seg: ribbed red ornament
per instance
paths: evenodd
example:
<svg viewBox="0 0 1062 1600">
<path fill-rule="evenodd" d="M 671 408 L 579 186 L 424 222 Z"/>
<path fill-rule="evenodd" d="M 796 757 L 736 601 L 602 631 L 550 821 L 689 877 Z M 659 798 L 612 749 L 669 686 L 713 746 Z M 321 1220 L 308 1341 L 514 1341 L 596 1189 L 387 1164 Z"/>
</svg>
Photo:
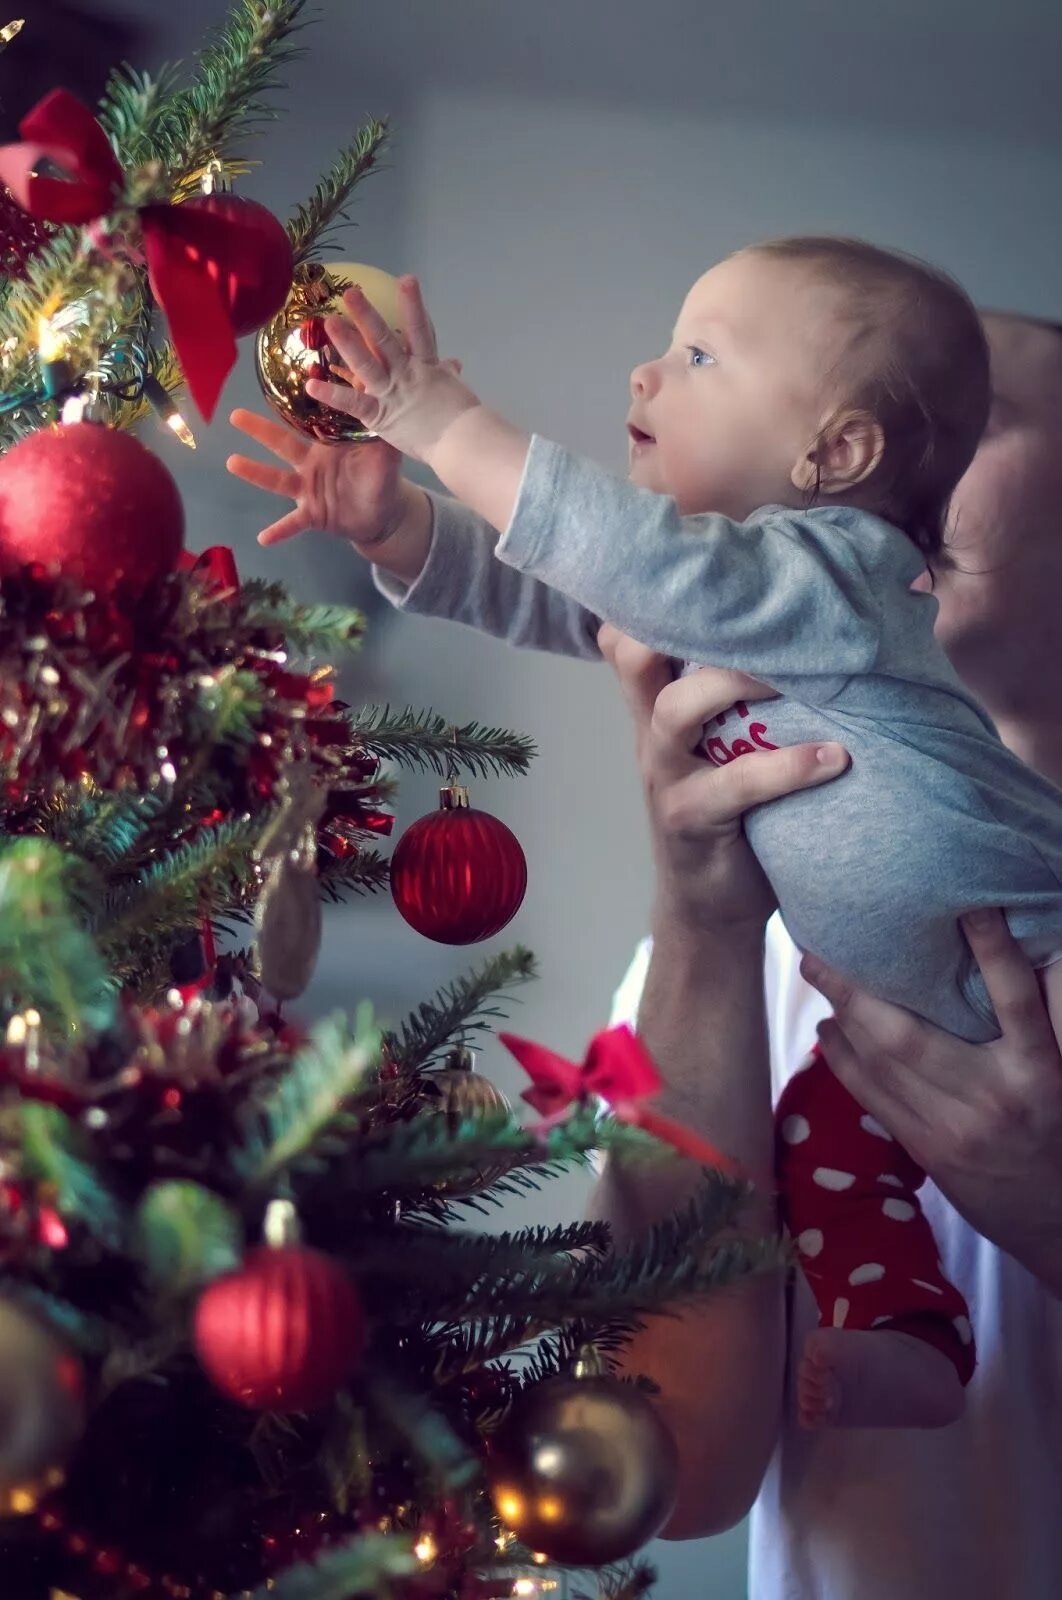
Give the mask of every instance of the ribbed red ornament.
<svg viewBox="0 0 1062 1600">
<path fill-rule="evenodd" d="M 365 1343 L 364 1317 L 355 1289 L 346 1274 L 325 1254 L 297 1245 L 257 1249 L 247 1256 L 242 1267 L 212 1282 L 200 1296 L 195 1315 L 195 1347 L 201 1364 L 217 1387 L 231 1398 L 251 1408 L 282 1412 L 311 1409 L 327 1402 L 358 1366 Z"/>
<path fill-rule="evenodd" d="M 440 791 L 440 809 L 414 822 L 402 836 L 390 860 L 390 880 L 393 899 L 403 918 L 419 933 L 438 942 L 457 945 L 481 941 L 499 932 L 513 917 L 522 903 L 527 883 L 526 859 L 518 839 L 506 825 L 488 813 L 469 807 L 467 788 L 450 784 Z"/>
<path fill-rule="evenodd" d="M 0 575 L 26 564 L 56 565 L 63 573 L 80 578 L 98 594 L 108 594 L 121 579 L 140 592 L 151 578 L 174 570 L 183 544 L 184 512 L 176 483 L 164 463 L 132 435 L 92 421 L 44 427 L 27 435 L 0 458 Z"/>
<path fill-rule="evenodd" d="M 251 199 L 224 191 L 193 196 L 182 203 L 182 208 L 221 217 L 245 230 L 255 243 L 253 277 L 239 277 L 229 272 L 224 286 L 234 333 L 240 337 L 258 329 L 273 317 L 286 302 L 291 285 L 294 267 L 292 247 L 285 227 L 266 207 Z"/>
</svg>

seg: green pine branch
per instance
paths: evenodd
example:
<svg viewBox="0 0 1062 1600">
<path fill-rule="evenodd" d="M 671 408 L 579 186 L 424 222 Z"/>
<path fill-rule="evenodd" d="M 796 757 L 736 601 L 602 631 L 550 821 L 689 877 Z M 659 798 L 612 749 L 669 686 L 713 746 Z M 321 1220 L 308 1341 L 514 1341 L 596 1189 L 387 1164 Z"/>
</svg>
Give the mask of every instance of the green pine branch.
<svg viewBox="0 0 1062 1600">
<path fill-rule="evenodd" d="M 422 1070 L 443 1053 L 457 1038 L 490 1030 L 490 1018 L 504 1018 L 508 1013 L 490 1000 L 502 990 L 537 978 L 535 958 L 525 947 L 517 946 L 489 958 L 481 968 L 440 989 L 432 1001 L 424 1002 L 405 1019 L 398 1033 L 386 1032 L 383 1043 L 388 1059 L 404 1074 Z"/>
<path fill-rule="evenodd" d="M 282 84 L 281 71 L 302 52 L 291 43 L 307 0 L 241 0 L 198 56 L 196 78 L 189 87 L 170 94 L 167 112 L 151 118 L 151 159 L 160 165 L 158 198 L 166 198 L 183 181 L 201 172 L 211 158 L 226 156 L 236 136 L 253 131 L 276 114 L 263 97 Z M 127 126 L 135 121 L 138 108 L 134 90 L 123 102 Z M 122 99 L 122 89 L 114 83 L 109 100 Z"/>
<path fill-rule="evenodd" d="M 413 770 L 431 770 L 445 778 L 455 771 L 469 771 L 480 777 L 525 775 L 537 750 L 530 737 L 495 728 L 484 729 L 474 722 L 457 727 L 435 712 L 408 707 L 397 713 L 386 705 L 362 707 L 352 717 L 353 730 L 368 752 Z"/>
<path fill-rule="evenodd" d="M 84 864 L 47 840 L 33 837 L 0 839 L 0 1007 L 8 1013 L 34 1006 L 48 1025 L 73 1038 L 102 1029 L 113 1020 L 115 1003 L 111 980 L 100 952 L 85 929 L 77 908 L 80 901 L 98 892 L 98 881 Z"/>
<path fill-rule="evenodd" d="M 290 1168 L 313 1169 L 332 1151 L 336 1124 L 341 1119 L 345 1105 L 363 1084 L 379 1053 L 379 1035 L 369 1006 L 363 1002 L 355 1014 L 353 1029 L 340 1013 L 317 1023 L 306 1044 L 294 1055 L 286 1072 L 262 1100 L 253 1103 L 244 1117 L 245 1129 L 243 1141 L 232 1153 L 232 1166 L 247 1186 L 256 1191 L 272 1187 Z"/>
<path fill-rule="evenodd" d="M 200 830 L 194 838 L 176 846 L 155 862 L 134 881 L 112 887 L 98 907 L 84 906 L 89 925 L 104 955 L 118 974 L 134 970 L 148 952 L 159 949 L 181 932 L 196 927 L 203 913 L 232 912 L 232 901 L 250 894 L 254 884 L 252 853 L 263 829 L 262 815 L 232 819 Z"/>
<path fill-rule="evenodd" d="M 322 894 L 329 903 L 341 903 L 350 894 L 371 894 L 387 887 L 389 880 L 389 862 L 376 849 L 360 848 L 356 856 L 326 859 L 319 867 L 318 875 Z"/>
<path fill-rule="evenodd" d="M 85 1226 L 94 1237 L 110 1249 L 119 1249 L 123 1234 L 121 1208 L 90 1160 L 87 1140 L 82 1130 L 56 1107 L 45 1103 L 26 1100 L 19 1104 L 20 1131 L 25 1171 L 31 1176 L 54 1187 L 56 1209 L 64 1216 Z"/>
<path fill-rule="evenodd" d="M 253 1593 L 252 1600 L 359 1600 L 363 1597 L 384 1600 L 393 1592 L 394 1584 L 416 1571 L 419 1566 L 410 1538 L 373 1533 L 360 1535 L 345 1545 L 331 1548 L 313 1562 L 289 1568 Z M 230 1600 L 240 1600 L 235 1594 Z"/>
<path fill-rule="evenodd" d="M 355 608 L 335 605 L 303 603 L 292 599 L 281 585 L 251 578 L 242 584 L 240 598 L 241 613 L 248 627 L 279 631 L 283 634 L 287 647 L 294 652 L 331 659 L 336 653 L 360 647 L 365 630 L 365 616 Z"/>
<path fill-rule="evenodd" d="M 634 1560 L 596 1575 L 596 1587 L 593 1593 L 580 1589 L 573 1593 L 572 1600 L 644 1600 L 651 1592 L 658 1578 L 658 1573 L 649 1562 Z"/>
<path fill-rule="evenodd" d="M 338 154 L 330 170 L 318 182 L 308 200 L 296 208 L 286 226 L 297 263 L 332 246 L 329 236 L 337 222 L 349 220 L 347 205 L 357 185 L 372 172 L 382 170 L 378 158 L 388 139 L 388 118 L 370 120 L 359 132 L 354 140 Z"/>
</svg>

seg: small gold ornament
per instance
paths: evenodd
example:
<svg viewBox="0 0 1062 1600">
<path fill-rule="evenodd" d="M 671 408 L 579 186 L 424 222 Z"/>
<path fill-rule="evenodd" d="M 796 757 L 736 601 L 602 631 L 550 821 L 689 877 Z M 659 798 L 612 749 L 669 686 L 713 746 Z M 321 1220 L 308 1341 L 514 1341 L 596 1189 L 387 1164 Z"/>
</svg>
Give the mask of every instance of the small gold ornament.
<svg viewBox="0 0 1062 1600">
<path fill-rule="evenodd" d="M 468 1047 L 461 1046 L 450 1052 L 442 1070 L 424 1073 L 425 1100 L 422 1115 L 445 1118 L 449 1128 L 455 1131 L 460 1124 L 471 1119 L 487 1118 L 511 1112 L 511 1105 L 504 1093 L 475 1069 L 475 1055 Z M 507 1171 L 511 1162 L 499 1158 L 483 1168 L 457 1176 L 437 1180 L 434 1186 L 440 1192 L 454 1197 L 474 1193 L 488 1187 Z"/>
<path fill-rule="evenodd" d="M 62 1480 L 62 1468 L 84 1427 L 83 1375 L 79 1361 L 43 1324 L 9 1300 L 0 1299 L 0 1515 L 30 1514 L 42 1494 Z"/>
<path fill-rule="evenodd" d="M 368 264 L 304 262 L 296 268 L 288 300 L 279 313 L 259 331 L 255 346 L 256 375 L 266 401 L 283 419 L 304 434 L 328 442 L 358 442 L 378 437 L 356 418 L 315 401 L 305 391 L 306 380 L 311 377 L 350 383 L 351 375 L 325 333 L 324 318 L 331 313 L 342 313 L 342 294 L 355 283 L 397 334 L 402 332 L 397 278 Z"/>
</svg>

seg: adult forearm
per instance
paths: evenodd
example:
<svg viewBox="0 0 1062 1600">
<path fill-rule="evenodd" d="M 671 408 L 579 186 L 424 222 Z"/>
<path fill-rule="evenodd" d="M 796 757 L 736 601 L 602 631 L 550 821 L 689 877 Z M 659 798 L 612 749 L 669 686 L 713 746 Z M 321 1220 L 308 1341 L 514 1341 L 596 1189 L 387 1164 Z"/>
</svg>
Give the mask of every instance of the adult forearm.
<svg viewBox="0 0 1062 1600">
<path fill-rule="evenodd" d="M 674 921 L 662 907 L 655 918 L 653 953 L 639 1012 L 638 1030 L 668 1086 L 655 1103 L 666 1114 L 692 1127 L 764 1183 L 744 1220 L 743 1229 L 755 1237 L 775 1230 L 775 1213 L 771 1196 L 772 1122 L 763 985 L 763 932 L 755 927 L 709 931 Z M 741 1519 L 755 1495 L 778 1433 L 784 1360 L 784 1299 L 781 1273 L 747 1282 L 672 1316 L 651 1318 L 623 1356 L 627 1370 L 646 1374 L 659 1385 L 658 1405 L 675 1435 L 681 1462 L 680 1500 L 665 1535 L 681 1539 L 719 1531 Z M 610 1161 L 593 1192 L 590 1214 L 609 1221 L 619 1246 L 637 1239 L 652 1223 L 686 1202 L 703 1180 L 699 1166 L 678 1157 L 652 1169 Z"/>
</svg>

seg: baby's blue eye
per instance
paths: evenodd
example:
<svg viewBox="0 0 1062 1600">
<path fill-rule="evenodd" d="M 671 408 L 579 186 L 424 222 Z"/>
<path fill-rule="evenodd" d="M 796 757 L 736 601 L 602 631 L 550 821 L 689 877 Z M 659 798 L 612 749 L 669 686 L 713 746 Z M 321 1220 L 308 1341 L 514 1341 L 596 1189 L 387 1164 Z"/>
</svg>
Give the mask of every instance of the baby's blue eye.
<svg viewBox="0 0 1062 1600">
<path fill-rule="evenodd" d="M 704 364 L 709 365 L 715 365 L 716 358 L 698 347 L 686 347 L 691 356 L 690 366 L 695 366 L 699 364 L 694 358 L 699 356 L 704 357 Z"/>
</svg>

